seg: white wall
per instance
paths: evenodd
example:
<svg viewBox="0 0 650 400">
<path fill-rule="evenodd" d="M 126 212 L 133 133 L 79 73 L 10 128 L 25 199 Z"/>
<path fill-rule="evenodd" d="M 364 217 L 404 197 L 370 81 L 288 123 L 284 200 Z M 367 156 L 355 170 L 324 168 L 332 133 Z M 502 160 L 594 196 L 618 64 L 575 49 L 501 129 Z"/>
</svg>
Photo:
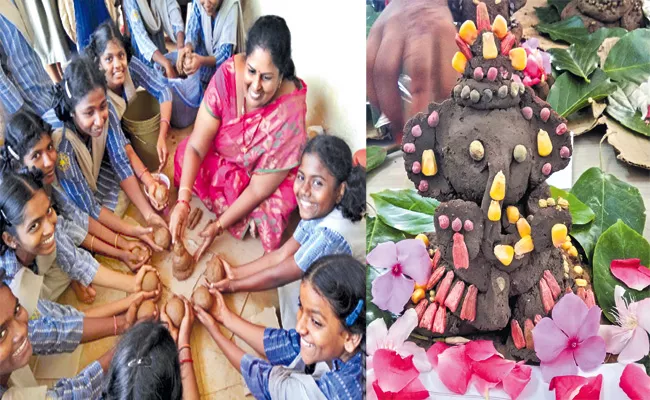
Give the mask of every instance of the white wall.
<svg viewBox="0 0 650 400">
<path fill-rule="evenodd" d="M 292 35 L 292 53 L 298 76 L 306 82 L 308 87 L 307 106 L 307 125 L 322 125 L 327 132 L 342 137 L 350 146 L 353 152 L 365 146 L 365 2 L 357 0 L 243 0 L 243 10 L 246 29 L 250 27 L 258 16 L 269 14 L 279 15 L 286 20 Z"/>
</svg>

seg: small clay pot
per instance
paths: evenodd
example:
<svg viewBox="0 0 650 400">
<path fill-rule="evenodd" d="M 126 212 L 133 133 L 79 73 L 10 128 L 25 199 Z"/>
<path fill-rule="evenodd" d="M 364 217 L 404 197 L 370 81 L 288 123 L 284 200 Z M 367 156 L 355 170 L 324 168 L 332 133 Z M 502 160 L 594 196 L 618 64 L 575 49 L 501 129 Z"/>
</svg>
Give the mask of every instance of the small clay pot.
<svg viewBox="0 0 650 400">
<path fill-rule="evenodd" d="M 168 199 L 169 192 L 167 187 L 163 184 L 160 184 L 156 186 L 156 187 L 153 194 L 153 197 L 158 204 L 162 206 L 163 205 L 167 203 Z"/>
<path fill-rule="evenodd" d="M 142 290 L 146 292 L 148 292 L 156 290 L 158 285 L 159 281 L 157 274 L 153 271 L 148 271 L 145 275 L 142 282 Z"/>
<path fill-rule="evenodd" d="M 156 229 L 154 233 L 154 241 L 156 244 L 164 249 L 168 249 L 170 247 L 171 241 L 171 235 L 169 231 L 165 228 L 163 227 L 159 227 L 161 228 Z"/>
<path fill-rule="evenodd" d="M 215 283 L 220 281 L 225 278 L 225 272 L 222 260 L 218 256 L 214 256 L 211 260 L 207 262 L 205 274 L 207 280 L 211 283 Z"/>
<path fill-rule="evenodd" d="M 141 320 L 146 319 L 152 316 L 155 309 L 155 303 L 151 300 L 145 300 L 140 306 L 138 309 L 137 314 L 137 321 Z"/>
<path fill-rule="evenodd" d="M 207 288 L 204 286 L 199 286 L 194 292 L 192 296 L 192 302 L 205 310 L 209 310 L 213 304 L 213 299 Z"/>
<path fill-rule="evenodd" d="M 173 325 L 178 328 L 180 325 L 184 316 L 185 308 L 183 301 L 177 297 L 173 297 L 167 302 L 166 306 L 165 311 L 169 317 Z"/>
</svg>

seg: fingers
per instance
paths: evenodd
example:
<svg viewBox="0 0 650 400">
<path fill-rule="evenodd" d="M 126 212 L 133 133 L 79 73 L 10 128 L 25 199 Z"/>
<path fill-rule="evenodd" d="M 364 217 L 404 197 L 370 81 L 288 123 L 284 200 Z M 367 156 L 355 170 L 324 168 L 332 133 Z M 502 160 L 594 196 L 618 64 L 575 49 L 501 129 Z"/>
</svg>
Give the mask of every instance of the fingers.
<svg viewBox="0 0 650 400">
<path fill-rule="evenodd" d="M 433 75 L 433 68 L 435 55 L 434 52 L 437 49 L 436 36 L 430 33 L 424 34 L 409 37 L 409 41 L 404 50 L 404 66 L 407 73 L 411 79 L 410 90 L 412 97 L 412 104 L 408 109 L 408 113 L 405 117 L 406 120 L 415 114 L 415 113 L 426 110 L 432 95 L 434 82 Z"/>
<path fill-rule="evenodd" d="M 448 21 L 441 22 L 440 30 L 440 40 L 438 40 L 438 55 L 434 63 L 434 69 L 433 73 L 437 75 L 435 79 L 431 78 L 436 84 L 434 90 L 434 96 L 433 100 L 437 102 L 441 102 L 449 97 L 453 87 L 455 84 L 459 74 L 453 68 L 450 61 L 453 57 L 455 53 L 454 46 L 445 45 L 454 39 L 456 34 L 456 30 L 450 17 Z"/>
<path fill-rule="evenodd" d="M 374 84 L 374 72 L 375 63 L 381 41 L 381 36 L 383 31 L 379 26 L 375 25 L 370 31 L 366 44 L 366 87 L 368 100 L 374 107 L 378 108 L 379 106 Z"/>
<path fill-rule="evenodd" d="M 87 289 L 87 293 L 94 299 L 96 295 L 96 291 L 92 285 L 92 283 L 88 285 Z"/>
<path fill-rule="evenodd" d="M 195 254 L 193 258 L 195 263 L 199 263 L 198 262 L 211 243 L 211 239 L 209 238 L 204 238 L 204 239 L 199 248 Z"/>
<path fill-rule="evenodd" d="M 380 110 L 388 117 L 395 127 L 401 131 L 403 124 L 402 102 L 400 93 L 398 87 L 398 80 L 401 70 L 405 36 L 404 29 L 400 24 L 390 24 L 385 27 L 378 52 L 381 56 L 375 58 L 373 73 L 373 83 L 377 98 Z"/>
</svg>

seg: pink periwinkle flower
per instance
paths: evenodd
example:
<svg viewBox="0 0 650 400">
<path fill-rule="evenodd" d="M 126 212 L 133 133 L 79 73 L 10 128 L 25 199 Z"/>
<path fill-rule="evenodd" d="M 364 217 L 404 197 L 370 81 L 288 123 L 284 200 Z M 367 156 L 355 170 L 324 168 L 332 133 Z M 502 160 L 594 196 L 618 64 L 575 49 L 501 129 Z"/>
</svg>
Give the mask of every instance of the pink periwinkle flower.
<svg viewBox="0 0 650 400">
<path fill-rule="evenodd" d="M 526 67 L 523 72 L 524 76 L 523 83 L 527 86 L 533 86 L 541 82 L 546 80 L 546 75 L 552 73 L 550 55 L 546 52 L 538 48 L 539 42 L 537 38 L 532 38 L 521 44 L 521 47 L 524 48 L 527 54 L 527 60 Z"/>
</svg>

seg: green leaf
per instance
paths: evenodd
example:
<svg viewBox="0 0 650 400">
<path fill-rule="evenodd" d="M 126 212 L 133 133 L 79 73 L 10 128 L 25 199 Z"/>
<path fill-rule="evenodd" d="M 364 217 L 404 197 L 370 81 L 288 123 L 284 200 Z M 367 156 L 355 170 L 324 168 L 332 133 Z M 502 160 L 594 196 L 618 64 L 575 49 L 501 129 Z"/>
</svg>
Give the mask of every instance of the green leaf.
<svg viewBox="0 0 650 400">
<path fill-rule="evenodd" d="M 564 73 L 557 78 L 549 93 L 547 100 L 551 105 L 561 116 L 566 117 L 583 108 L 589 105 L 589 99 L 597 101 L 606 97 L 616 89 L 616 85 L 610 81 L 602 70 L 596 69 L 591 78 L 591 82 L 587 83 L 582 79 L 577 78 L 568 73 Z"/>
<path fill-rule="evenodd" d="M 608 114 L 619 122 L 624 126 L 634 131 L 646 136 L 650 136 L 650 125 L 646 124 L 641 112 L 631 103 L 631 98 L 638 89 L 637 85 L 631 84 L 623 85 L 623 88 L 618 87 L 616 91 L 608 97 L 609 104 L 606 109 Z"/>
<path fill-rule="evenodd" d="M 374 320 L 379 318 L 383 318 L 388 328 L 392 324 L 396 318 L 396 316 L 389 312 L 379 309 L 372 301 L 372 283 L 380 274 L 378 270 L 373 267 L 368 265 L 367 268 L 366 291 L 366 325 L 370 324 Z"/>
<path fill-rule="evenodd" d="M 401 231 L 414 235 L 425 232 L 434 232 L 433 215 L 436 208 L 440 203 L 436 200 L 422 197 L 413 189 L 405 189 L 403 190 L 385 190 L 381 192 L 370 194 L 374 201 L 378 217 L 383 223 Z"/>
<path fill-rule="evenodd" d="M 545 7 L 535 7 L 535 12 L 541 24 L 551 24 L 557 22 L 561 20 L 560 14 L 555 7 L 551 6 Z"/>
<path fill-rule="evenodd" d="M 548 4 L 553 7 L 559 12 L 557 13 L 561 13 L 566 6 L 571 0 L 548 0 Z"/>
<path fill-rule="evenodd" d="M 571 44 L 581 42 L 583 42 L 590 32 L 584 27 L 583 21 L 577 16 L 570 17 L 572 18 L 549 24 L 541 24 L 537 25 L 538 31 L 548 34 L 552 40 L 556 41 L 560 40 Z"/>
<path fill-rule="evenodd" d="M 551 61 L 554 68 L 558 70 L 566 70 L 583 79 L 588 83 L 590 82 L 588 76 L 597 68 L 598 60 L 598 56 L 596 52 L 590 51 L 586 51 L 584 46 L 577 46 L 573 43 L 568 49 L 552 48 L 546 51 L 551 55 Z"/>
<path fill-rule="evenodd" d="M 397 242 L 410 237 L 403 232 L 384 224 L 379 218 L 372 216 L 368 216 L 366 219 L 366 254 L 373 250 L 378 244 L 389 241 Z"/>
<path fill-rule="evenodd" d="M 369 32 L 372 26 L 380 14 L 380 12 L 376 12 L 371 5 L 367 5 L 366 8 L 366 37 L 368 37 Z"/>
<path fill-rule="evenodd" d="M 561 197 L 569 201 L 569 210 L 572 217 L 572 225 L 583 225 L 589 223 L 595 218 L 595 214 L 588 206 L 578 199 L 572 194 L 556 187 L 550 186 L 551 194 L 553 198 Z"/>
<path fill-rule="evenodd" d="M 626 289 L 626 297 L 635 301 L 650 297 L 650 290 L 637 291 L 629 288 L 624 283 L 613 276 L 610 267 L 612 260 L 619 259 L 638 258 L 644 266 L 650 265 L 650 245 L 642 236 L 619 219 L 615 224 L 608 228 L 600 237 L 596 245 L 593 262 L 593 287 L 599 304 L 604 314 L 611 322 L 615 322 L 615 317 L 612 311 L 615 305 L 614 292 L 616 284 Z"/>
<path fill-rule="evenodd" d="M 637 29 L 623 36 L 614 46 L 609 53 L 605 62 L 603 69 L 608 76 L 614 81 L 619 82 L 633 82 L 639 85 L 650 78 L 650 51 L 647 50 L 650 46 L 650 29 Z"/>
<path fill-rule="evenodd" d="M 601 234 L 620 219 L 631 228 L 639 233 L 643 232 L 646 217 L 643 199 L 637 188 L 620 180 L 613 175 L 605 173 L 597 167 L 593 167 L 584 172 L 576 182 L 570 192 L 594 211 L 596 218 L 589 224 L 572 227 L 571 235 L 580 243 L 588 258 L 592 259 L 594 248 Z"/>
<path fill-rule="evenodd" d="M 385 160 L 387 155 L 387 150 L 379 146 L 368 146 L 366 149 L 366 155 L 367 159 L 366 164 L 366 172 L 369 172 L 374 169 L 380 166 Z"/>
</svg>

